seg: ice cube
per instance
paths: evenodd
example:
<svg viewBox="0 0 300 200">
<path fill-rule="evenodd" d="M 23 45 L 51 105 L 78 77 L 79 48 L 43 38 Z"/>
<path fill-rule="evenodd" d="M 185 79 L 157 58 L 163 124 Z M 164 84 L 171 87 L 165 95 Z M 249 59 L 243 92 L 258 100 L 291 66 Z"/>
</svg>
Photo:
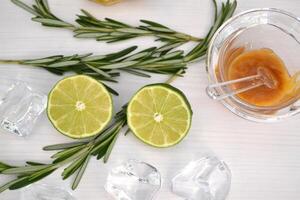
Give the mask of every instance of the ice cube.
<svg viewBox="0 0 300 200">
<path fill-rule="evenodd" d="M 191 200 L 224 200 L 227 196 L 229 192 L 231 183 L 231 173 L 228 167 L 225 162 L 221 161 L 215 157 L 205 157 L 198 160 L 191 162 L 174 177 L 172 181 L 172 191 L 176 194 L 186 199 Z"/>
<path fill-rule="evenodd" d="M 161 187 L 161 176 L 158 170 L 154 167 L 144 162 L 133 160 L 129 160 L 125 162 L 111 170 L 108 175 L 107 180 L 105 187 L 106 191 L 116 199 L 119 200 L 149 200 L 153 199 Z"/>
<path fill-rule="evenodd" d="M 35 123 L 37 119 L 46 107 L 47 99 L 48 98 L 44 95 L 34 91 L 26 84 L 22 82 L 15 82 L 10 88 L 6 94 L 2 98 L 0 102 L 0 124 L 1 128 L 11 133 L 15 134 L 19 136 L 25 136 L 31 133 Z"/>
<path fill-rule="evenodd" d="M 27 187 L 21 190 L 21 200 L 77 200 L 68 192 L 60 188 L 45 184 L 34 184 L 32 185 Z"/>
</svg>

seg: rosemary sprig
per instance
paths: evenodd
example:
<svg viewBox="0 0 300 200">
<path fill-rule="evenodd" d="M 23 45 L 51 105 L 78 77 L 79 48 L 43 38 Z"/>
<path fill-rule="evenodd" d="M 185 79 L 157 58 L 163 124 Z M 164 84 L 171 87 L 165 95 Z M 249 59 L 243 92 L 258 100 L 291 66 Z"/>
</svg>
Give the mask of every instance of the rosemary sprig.
<svg viewBox="0 0 300 200">
<path fill-rule="evenodd" d="M 186 55 L 185 60 L 187 62 L 191 62 L 202 57 L 202 56 L 206 55 L 207 50 L 210 42 L 213 36 L 220 26 L 232 16 L 237 6 L 237 4 L 236 0 L 233 1 L 232 3 L 228 0 L 225 2 L 227 3 L 222 3 L 222 5 L 221 10 L 219 15 L 215 15 L 215 22 L 204 39 L 194 48 Z M 216 0 L 213 0 L 216 14 L 218 12 L 218 8 L 217 5 Z"/>
<path fill-rule="evenodd" d="M 109 43 L 121 41 L 139 37 L 148 36 L 152 36 L 156 37 L 160 41 L 165 42 L 169 45 L 175 45 L 179 46 L 187 42 L 192 41 L 197 42 L 201 41 L 201 39 L 184 33 L 178 32 L 168 27 L 158 23 L 152 21 L 146 20 L 139 20 L 143 24 L 137 27 L 113 19 L 107 18 L 103 20 L 98 19 L 85 10 L 81 10 L 82 14 L 78 15 L 76 21 L 78 25 L 71 24 L 62 20 L 57 17 L 52 13 L 48 4 L 47 0 L 35 0 L 35 5 L 29 6 L 25 4 L 19 0 L 10 0 L 15 4 L 20 7 L 29 12 L 35 16 L 32 20 L 40 23 L 45 26 L 51 27 L 71 29 L 74 33 L 74 36 L 78 38 L 93 38 L 99 41 L 105 41 Z"/>
<path fill-rule="evenodd" d="M 207 34 L 203 40 L 190 51 L 185 56 L 183 60 L 184 63 L 190 63 L 202 58 L 206 55 L 210 42 L 213 36 L 218 29 L 226 21 L 232 16 L 237 6 L 237 4 L 236 0 L 234 0 L 231 4 L 230 0 L 227 0 L 226 3 L 222 3 L 220 14 L 215 14 L 214 25 L 212 26 Z M 179 69 L 178 73 L 174 75 L 173 75 L 165 82 L 169 83 L 173 81 L 177 78 L 177 75 L 183 73 L 182 69 Z M 218 13 L 218 9 L 217 5 L 216 0 L 212 0 L 214 5 L 215 11 L 215 13 Z"/>
<path fill-rule="evenodd" d="M 66 179 L 74 175 L 75 177 L 72 185 L 72 189 L 75 190 L 78 186 L 91 157 L 95 156 L 98 160 L 102 158 L 105 164 L 108 160 L 116 140 L 121 130 L 126 123 L 126 113 L 125 115 L 126 105 L 120 112 L 116 114 L 115 121 L 107 128 L 96 136 L 88 140 L 84 140 L 70 143 L 53 145 L 45 147 L 44 150 L 49 151 L 58 150 L 58 152 L 52 156 L 53 161 L 49 164 L 45 164 L 33 162 L 26 162 L 26 166 L 12 166 L 0 162 L 0 174 L 7 175 L 17 176 L 17 178 L 0 187 L 0 193 L 8 189 L 15 190 L 24 187 L 40 180 L 51 174 L 56 170 L 67 165 L 62 174 L 62 178 Z"/>
<path fill-rule="evenodd" d="M 96 18 L 85 10 L 81 10 L 83 14 L 82 15 L 78 15 L 78 19 L 75 21 L 82 26 L 74 29 L 75 37 L 82 38 L 95 38 L 99 41 L 116 42 L 138 37 L 145 36 L 153 36 L 157 37 L 157 40 L 162 41 L 168 43 L 185 43 L 191 41 L 198 42 L 202 40 L 184 33 L 177 32 L 174 30 L 159 23 L 147 20 L 140 20 L 140 22 L 144 24 L 137 27 L 112 19 L 108 18 L 101 20 Z"/>
<path fill-rule="evenodd" d="M 126 117 L 126 104 L 120 112 L 115 115 L 115 121 L 107 128 L 94 137 L 85 140 L 81 140 L 69 143 L 59 144 L 48 146 L 43 149 L 47 151 L 59 151 L 52 156 L 53 162 L 49 164 L 44 164 L 32 162 L 27 162 L 28 165 L 16 167 L 0 162 L 0 174 L 13 175 L 17 176 L 17 178 L 0 187 L 0 193 L 8 189 L 12 190 L 24 187 L 42 179 L 50 174 L 57 169 L 69 164 L 64 170 L 62 175 L 64 179 L 68 178 L 74 174 L 76 174 L 72 187 L 74 189 L 76 189 L 83 175 L 90 158 L 94 155 L 98 159 L 103 158 L 103 162 L 107 162 L 116 140 L 122 129 L 127 124 Z M 143 57 L 143 66 L 149 64 L 158 63 L 160 64 L 165 61 L 159 60 L 162 55 L 163 48 L 152 50 L 156 52 L 160 52 L 158 56 L 149 60 L 141 55 L 146 52 L 141 52 L 131 55 L 127 55 L 126 52 L 134 51 L 131 49 L 125 50 L 121 53 L 105 55 L 106 60 L 102 56 L 80 55 L 66 57 L 62 56 L 50 57 L 37 60 L 4 61 L 8 63 L 20 63 L 27 62 L 26 64 L 48 69 L 50 64 L 55 64 L 53 69 L 58 69 L 68 67 L 68 71 L 72 71 L 70 68 L 78 65 L 84 61 L 89 62 L 97 61 L 100 66 L 103 66 L 100 61 L 111 61 L 116 63 L 117 67 L 101 68 L 105 73 L 111 73 L 106 71 L 115 69 L 124 70 L 133 70 L 133 68 L 129 68 L 130 65 L 122 68 L 117 64 L 126 62 L 138 60 L 137 58 Z M 232 3 L 227 0 L 227 2 L 222 4 L 222 8 L 220 14 L 215 19 L 215 23 L 210 30 L 205 39 L 201 42 L 185 56 L 180 55 L 180 59 L 169 59 L 167 63 L 171 65 L 171 62 L 185 64 L 185 65 L 198 59 L 205 55 L 210 41 L 213 35 L 220 26 L 230 17 L 231 17 L 236 7 L 236 0 Z M 64 66 L 67 64 L 62 62 L 68 62 L 71 61 L 78 61 L 78 63 L 71 63 L 72 65 Z M 59 61 L 47 63 L 55 58 L 62 59 L 60 63 Z M 174 53 L 166 53 L 165 56 L 171 56 Z M 216 2 L 214 0 L 215 10 L 217 12 Z M 178 69 L 177 74 L 180 74 L 182 69 Z M 43 66 L 44 62 L 48 64 L 48 67 Z M 143 73 L 139 71 L 133 71 L 133 72 Z M 140 66 L 135 64 L 134 64 L 131 66 Z M 126 55 L 119 56 L 123 53 Z M 153 71 L 157 73 L 161 71 Z M 173 70 L 171 74 L 175 74 Z M 171 48 L 167 46 L 164 48 Z M 138 68 L 134 68 L 135 69 L 142 70 Z"/>
<path fill-rule="evenodd" d="M 38 22 L 45 26 L 63 28 L 67 28 L 72 30 L 74 29 L 74 25 L 64 21 L 60 19 L 51 13 L 49 5 L 47 0 L 36 0 L 35 2 L 36 4 L 31 7 L 22 2 L 18 0 L 11 0 L 11 2 L 27 11 L 33 15 L 36 16 L 31 20 Z"/>
<path fill-rule="evenodd" d="M 159 48 L 154 47 L 132 54 L 131 53 L 137 48 L 136 46 L 128 48 L 119 52 L 107 55 L 99 55 L 93 56 L 92 54 L 65 56 L 58 55 L 49 57 L 30 60 L 0 60 L 0 63 L 16 63 L 26 65 L 30 65 L 44 68 L 51 72 L 61 75 L 67 72 L 74 72 L 78 74 L 84 74 L 89 75 L 99 80 L 116 82 L 114 77 L 119 75 L 119 72 L 113 72 L 116 71 L 124 71 L 136 75 L 146 77 L 151 77 L 146 72 L 173 75 L 167 82 L 171 81 L 178 76 L 184 75 L 187 64 L 206 55 L 209 43 L 212 37 L 217 30 L 227 19 L 231 17 L 237 5 L 236 0 L 232 3 L 228 0 L 227 2 L 222 4 L 222 8 L 220 14 L 215 16 L 215 22 L 204 39 L 185 56 L 183 51 L 178 51 L 170 52 L 179 45 L 175 42 L 173 45 L 167 44 Z M 216 1 L 213 0 L 216 14 L 218 11 Z M 12 0 L 18 2 L 18 0 Z M 41 0 L 35 0 L 38 2 Z M 47 2 L 45 0 L 41 2 Z"/>
<path fill-rule="evenodd" d="M 164 46 L 160 48 L 153 47 L 134 53 L 138 46 L 133 46 L 118 52 L 105 55 L 97 55 L 87 54 L 79 55 L 77 54 L 69 56 L 58 55 L 36 59 L 24 60 L 0 60 L 0 63 L 4 63 L 8 64 L 13 63 L 23 65 L 28 65 L 43 68 L 58 75 L 62 75 L 66 72 L 73 72 L 77 74 L 83 74 L 91 76 L 99 80 L 106 81 L 116 82 L 115 77 L 120 75 L 119 71 L 124 71 L 136 75 L 146 77 L 150 77 L 150 75 L 146 72 L 162 74 L 176 74 L 181 69 L 183 74 L 187 64 L 183 62 L 184 52 L 179 50 L 171 52 L 165 52 L 171 50 L 170 47 Z"/>
</svg>

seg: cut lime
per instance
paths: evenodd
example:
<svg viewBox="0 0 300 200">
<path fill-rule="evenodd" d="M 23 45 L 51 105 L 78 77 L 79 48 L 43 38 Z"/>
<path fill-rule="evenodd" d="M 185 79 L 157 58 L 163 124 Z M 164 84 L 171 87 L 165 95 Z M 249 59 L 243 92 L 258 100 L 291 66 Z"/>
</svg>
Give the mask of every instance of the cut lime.
<svg viewBox="0 0 300 200">
<path fill-rule="evenodd" d="M 62 80 L 57 83 L 49 94 L 47 110 L 49 120 L 50 120 L 55 128 L 64 135 L 74 138 L 84 138 L 92 136 L 100 132 L 108 124 L 112 117 L 112 111 L 113 109 L 111 96 L 103 84 L 90 77 L 82 75 L 78 75 L 69 77 Z"/>
<path fill-rule="evenodd" d="M 128 124 L 132 132 L 140 139 L 147 144 L 157 147 L 167 147 L 175 145 L 184 138 L 190 129 L 192 116 L 192 111 L 189 102 L 183 93 L 179 90 L 167 84 L 155 84 L 146 86 L 137 92 L 129 103 L 127 110 L 127 116 Z"/>
</svg>

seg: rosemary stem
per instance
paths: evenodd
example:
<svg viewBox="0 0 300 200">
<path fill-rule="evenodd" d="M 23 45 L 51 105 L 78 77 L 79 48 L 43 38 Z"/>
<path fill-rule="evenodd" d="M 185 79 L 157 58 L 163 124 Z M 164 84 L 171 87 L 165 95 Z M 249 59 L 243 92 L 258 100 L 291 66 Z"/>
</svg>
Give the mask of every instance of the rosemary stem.
<svg viewBox="0 0 300 200">
<path fill-rule="evenodd" d="M 194 36 L 182 33 L 179 34 L 181 34 L 185 36 L 186 36 L 188 41 L 199 42 L 203 40 L 203 39 L 198 37 L 194 37 Z"/>
<path fill-rule="evenodd" d="M 64 28 L 69 30 L 74 31 L 79 28 L 80 27 L 78 27 L 74 25 L 73 25 L 69 27 L 64 27 Z"/>
<path fill-rule="evenodd" d="M 71 156 L 65 160 L 62 161 L 55 164 L 51 164 L 55 167 L 53 168 L 59 168 L 71 162 L 72 162 L 82 156 L 88 153 L 90 153 L 91 148 L 92 150 L 92 146 L 91 144 L 87 144 L 89 145 L 85 145 L 87 146 L 85 147 L 80 151 L 76 154 L 75 154 L 72 156 Z"/>
<path fill-rule="evenodd" d="M 204 39 L 197 37 L 184 33 L 180 32 L 177 32 L 173 35 L 176 36 L 179 38 L 184 39 L 187 43 L 187 41 L 198 42 L 202 41 Z"/>
<path fill-rule="evenodd" d="M 20 60 L 0 60 L 0 64 L 20 64 L 23 62 Z"/>
<path fill-rule="evenodd" d="M 197 37 L 187 34 L 181 32 L 177 32 L 175 35 L 179 38 L 177 39 L 182 39 L 186 42 L 190 41 L 191 42 L 200 42 L 204 39 Z M 150 33 L 141 34 L 142 37 L 142 35 L 145 36 L 154 36 L 157 34 L 152 32 Z"/>
<path fill-rule="evenodd" d="M 189 35 L 189 39 L 190 41 L 199 42 L 203 40 L 204 39 L 200 38 Z"/>
<path fill-rule="evenodd" d="M 178 78 L 180 74 L 185 70 L 181 69 L 177 72 L 177 73 L 168 78 L 166 82 L 164 83 L 170 84 Z"/>
</svg>

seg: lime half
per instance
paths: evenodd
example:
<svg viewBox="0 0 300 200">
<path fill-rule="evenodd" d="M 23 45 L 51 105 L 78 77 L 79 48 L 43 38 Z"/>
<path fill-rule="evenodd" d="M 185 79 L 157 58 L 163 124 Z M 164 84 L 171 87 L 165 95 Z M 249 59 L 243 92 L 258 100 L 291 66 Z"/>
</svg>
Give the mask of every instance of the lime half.
<svg viewBox="0 0 300 200">
<path fill-rule="evenodd" d="M 74 138 L 84 138 L 92 136 L 100 132 L 108 124 L 112 117 L 112 111 L 113 109 L 111 96 L 103 84 L 90 77 L 82 75 L 76 75 L 63 79 L 57 83 L 49 94 L 47 110 L 49 120 L 50 120 L 55 128 L 64 135 Z"/>
<path fill-rule="evenodd" d="M 127 109 L 127 116 L 128 124 L 132 132 L 140 139 L 147 144 L 157 147 L 167 147 L 175 145 L 185 137 L 189 130 L 191 125 L 192 113 L 191 107 L 185 95 L 179 90 L 167 84 L 152 84 L 144 87 L 136 93 L 130 102 Z"/>
</svg>

